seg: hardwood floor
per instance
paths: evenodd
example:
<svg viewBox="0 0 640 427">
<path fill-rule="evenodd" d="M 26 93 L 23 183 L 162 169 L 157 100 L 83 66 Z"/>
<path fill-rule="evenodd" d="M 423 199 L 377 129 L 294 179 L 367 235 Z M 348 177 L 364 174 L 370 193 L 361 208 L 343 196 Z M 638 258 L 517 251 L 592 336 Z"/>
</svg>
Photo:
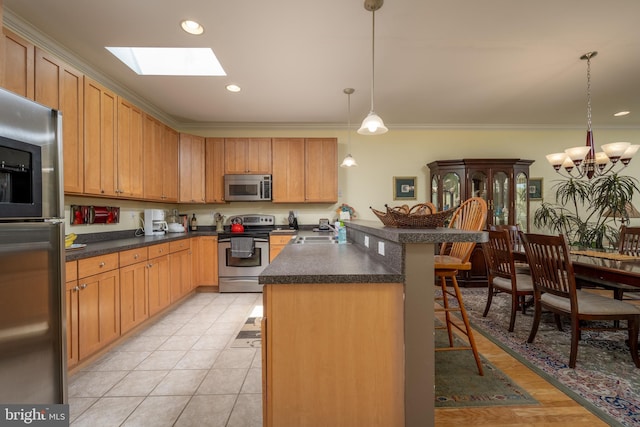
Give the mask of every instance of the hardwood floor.
<svg viewBox="0 0 640 427">
<path fill-rule="evenodd" d="M 474 331 L 474 335 L 479 352 L 487 359 L 508 375 L 536 399 L 541 405 L 480 407 L 460 408 L 436 408 L 435 413 L 435 427 L 442 427 L 467 425 L 499 427 L 512 426 L 528 426 L 563 427 L 569 425 L 573 427 L 585 426 L 592 427 L 607 426 L 608 424 L 604 422 L 508 354 L 479 333 Z"/>
</svg>

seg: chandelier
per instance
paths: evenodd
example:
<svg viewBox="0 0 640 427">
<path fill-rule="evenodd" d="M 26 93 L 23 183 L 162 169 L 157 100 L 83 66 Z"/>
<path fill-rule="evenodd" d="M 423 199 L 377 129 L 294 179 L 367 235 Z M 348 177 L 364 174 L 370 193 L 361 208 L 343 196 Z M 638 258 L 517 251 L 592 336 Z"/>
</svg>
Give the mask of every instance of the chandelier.
<svg viewBox="0 0 640 427">
<path fill-rule="evenodd" d="M 587 61 L 587 126 L 586 145 L 569 148 L 560 153 L 546 154 L 547 161 L 552 165 L 556 172 L 568 178 L 582 178 L 591 179 L 595 176 L 605 175 L 613 170 L 615 166 L 621 164 L 623 168 L 627 166 L 640 147 L 640 145 L 633 145 L 628 142 L 615 142 L 601 145 L 602 152 L 596 152 L 591 125 L 591 59 L 597 55 L 596 50 L 582 55 L 579 59 Z"/>
</svg>

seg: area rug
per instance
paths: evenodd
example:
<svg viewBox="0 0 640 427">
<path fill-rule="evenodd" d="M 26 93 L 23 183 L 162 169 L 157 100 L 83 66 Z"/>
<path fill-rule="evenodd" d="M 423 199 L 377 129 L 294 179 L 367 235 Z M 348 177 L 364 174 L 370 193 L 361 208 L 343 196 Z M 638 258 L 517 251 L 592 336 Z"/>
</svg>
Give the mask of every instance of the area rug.
<svg viewBox="0 0 640 427">
<path fill-rule="evenodd" d="M 262 317 L 249 317 L 231 344 L 231 347 L 236 348 L 261 348 L 261 325 Z"/>
<path fill-rule="evenodd" d="M 484 376 L 479 376 L 473 355 L 471 351 L 448 351 L 435 353 L 435 407 L 465 407 L 523 405 L 539 404 L 538 402 L 523 389 L 516 384 L 504 373 L 486 359 L 481 357 L 483 366 Z M 436 330 L 436 347 L 444 347 L 448 345 L 448 338 L 445 330 Z"/>
<path fill-rule="evenodd" d="M 578 350 L 576 369 L 572 369 L 568 367 L 570 348 L 570 332 L 568 319 L 564 320 L 564 331 L 557 331 L 553 317 L 550 313 L 544 313 L 534 342 L 529 345 L 527 341 L 534 315 L 530 309 L 525 315 L 518 313 L 514 332 L 508 333 L 510 306 L 510 297 L 505 294 L 495 295 L 487 318 L 482 317 L 487 295 L 487 289 L 467 288 L 462 290 L 464 299 L 473 327 L 485 336 L 599 417 L 612 426 L 631 426 L 640 424 L 640 369 L 636 369 L 624 340 L 628 337 L 626 331 L 583 331 Z"/>
</svg>

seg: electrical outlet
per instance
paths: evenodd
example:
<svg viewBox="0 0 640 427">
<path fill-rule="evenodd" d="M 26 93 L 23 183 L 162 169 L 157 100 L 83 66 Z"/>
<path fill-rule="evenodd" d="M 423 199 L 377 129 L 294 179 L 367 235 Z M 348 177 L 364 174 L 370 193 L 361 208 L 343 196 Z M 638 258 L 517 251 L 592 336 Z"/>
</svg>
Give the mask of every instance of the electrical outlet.
<svg viewBox="0 0 640 427">
<path fill-rule="evenodd" d="M 364 236 L 364 243 L 365 247 L 369 248 L 369 236 Z"/>
<path fill-rule="evenodd" d="M 131 219 L 135 219 L 135 212 L 131 211 L 130 214 Z"/>
<path fill-rule="evenodd" d="M 378 253 L 383 256 L 385 255 L 385 247 L 384 242 L 378 242 Z"/>
</svg>

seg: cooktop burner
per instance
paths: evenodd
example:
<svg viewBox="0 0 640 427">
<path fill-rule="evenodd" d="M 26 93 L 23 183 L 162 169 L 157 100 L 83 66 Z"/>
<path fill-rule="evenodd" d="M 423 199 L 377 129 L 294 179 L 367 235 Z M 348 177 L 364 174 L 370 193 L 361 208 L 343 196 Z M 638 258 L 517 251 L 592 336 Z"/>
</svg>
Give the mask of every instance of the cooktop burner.
<svg viewBox="0 0 640 427">
<path fill-rule="evenodd" d="M 231 232 L 231 225 L 224 225 L 224 232 L 218 234 L 218 239 L 233 237 L 240 237 L 244 236 L 257 237 L 263 237 L 268 238 L 270 232 L 275 229 L 275 215 L 251 214 L 246 215 L 238 215 L 229 218 L 229 224 L 236 223 L 242 224 L 244 228 L 244 232 Z"/>
</svg>

